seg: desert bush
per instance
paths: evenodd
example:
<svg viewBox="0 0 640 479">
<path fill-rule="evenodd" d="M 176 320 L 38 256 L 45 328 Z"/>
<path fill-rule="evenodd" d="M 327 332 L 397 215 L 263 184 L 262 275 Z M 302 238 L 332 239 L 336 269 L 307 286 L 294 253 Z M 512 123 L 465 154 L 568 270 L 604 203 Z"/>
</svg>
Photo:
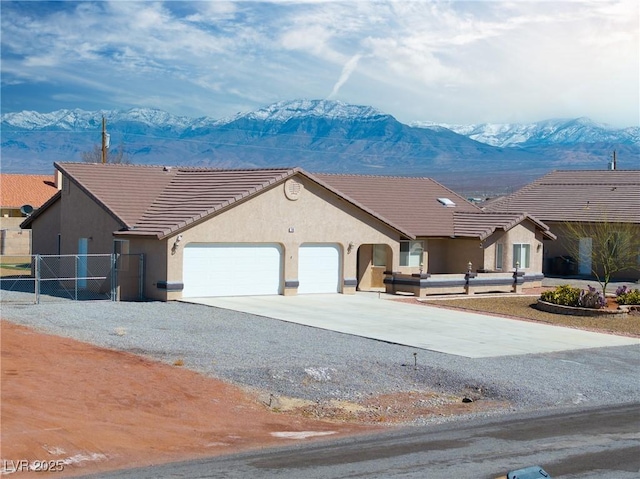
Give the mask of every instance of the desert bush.
<svg viewBox="0 0 640 479">
<path fill-rule="evenodd" d="M 578 302 L 578 306 L 586 308 L 590 308 L 599 309 L 606 305 L 606 300 L 600 291 L 598 291 L 593 287 L 588 285 L 586 290 L 581 290 Z"/>
<path fill-rule="evenodd" d="M 616 293 L 617 297 L 617 301 L 619 305 L 640 305 L 640 290 L 627 288 L 628 287 L 625 286 L 617 288 Z"/>
<path fill-rule="evenodd" d="M 578 306 L 580 298 L 581 292 L 580 288 L 575 288 L 568 285 L 562 285 L 556 287 L 554 290 L 542 292 L 540 300 L 559 305 L 572 306 Z"/>
</svg>

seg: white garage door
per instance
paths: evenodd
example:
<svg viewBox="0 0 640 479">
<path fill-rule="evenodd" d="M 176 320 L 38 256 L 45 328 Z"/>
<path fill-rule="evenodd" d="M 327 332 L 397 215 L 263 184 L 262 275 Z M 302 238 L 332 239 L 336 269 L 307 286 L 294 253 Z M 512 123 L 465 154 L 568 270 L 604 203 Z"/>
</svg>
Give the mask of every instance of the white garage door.
<svg viewBox="0 0 640 479">
<path fill-rule="evenodd" d="M 299 250 L 299 264 L 298 279 L 299 283 L 298 294 L 313 293 L 335 293 L 340 291 L 340 287 L 341 257 L 338 245 L 332 244 L 314 244 L 303 244 Z"/>
<path fill-rule="evenodd" d="M 281 294 L 281 287 L 282 253 L 279 244 L 260 244 L 210 243 L 204 244 L 192 243 L 185 246 L 183 258 L 183 297 L 231 296 L 248 295 L 260 295 Z"/>
</svg>

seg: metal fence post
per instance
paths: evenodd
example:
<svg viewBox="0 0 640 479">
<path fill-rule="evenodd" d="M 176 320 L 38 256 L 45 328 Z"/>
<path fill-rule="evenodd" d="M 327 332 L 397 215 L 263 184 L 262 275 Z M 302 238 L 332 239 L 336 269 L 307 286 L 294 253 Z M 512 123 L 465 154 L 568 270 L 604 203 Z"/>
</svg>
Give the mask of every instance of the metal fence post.
<svg viewBox="0 0 640 479">
<path fill-rule="evenodd" d="M 77 302 L 78 298 L 78 268 L 79 256 L 75 254 L 74 259 L 74 290 L 75 298 L 74 298 Z"/>
<path fill-rule="evenodd" d="M 34 282 L 35 304 L 40 304 L 40 289 L 41 285 L 40 276 L 40 265 L 41 257 L 38 253 L 34 257 L 34 274 L 35 278 Z"/>
<path fill-rule="evenodd" d="M 117 301 L 118 275 L 117 260 L 118 262 L 118 255 L 112 252 L 111 257 L 111 301 Z"/>
<path fill-rule="evenodd" d="M 143 300 L 144 298 L 144 254 L 140 253 L 139 258 L 139 300 Z"/>
</svg>

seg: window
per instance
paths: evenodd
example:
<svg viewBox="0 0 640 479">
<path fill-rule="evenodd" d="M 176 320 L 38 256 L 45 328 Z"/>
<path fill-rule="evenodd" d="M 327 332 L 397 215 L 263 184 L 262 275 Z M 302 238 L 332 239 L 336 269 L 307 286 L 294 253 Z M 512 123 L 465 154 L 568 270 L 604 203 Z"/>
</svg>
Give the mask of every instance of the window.
<svg viewBox="0 0 640 479">
<path fill-rule="evenodd" d="M 520 268 L 529 268 L 530 264 L 530 244 L 513 244 L 513 268 L 519 267 Z"/>
<path fill-rule="evenodd" d="M 386 245 L 382 244 L 373 244 L 373 266 L 386 266 L 387 256 L 387 249 Z"/>
<path fill-rule="evenodd" d="M 496 270 L 502 270 L 503 266 L 503 244 L 501 243 L 496 243 L 495 248 L 495 266 Z"/>
<path fill-rule="evenodd" d="M 422 261 L 422 256 L 424 248 L 422 241 L 400 241 L 400 266 L 420 267 Z"/>
</svg>

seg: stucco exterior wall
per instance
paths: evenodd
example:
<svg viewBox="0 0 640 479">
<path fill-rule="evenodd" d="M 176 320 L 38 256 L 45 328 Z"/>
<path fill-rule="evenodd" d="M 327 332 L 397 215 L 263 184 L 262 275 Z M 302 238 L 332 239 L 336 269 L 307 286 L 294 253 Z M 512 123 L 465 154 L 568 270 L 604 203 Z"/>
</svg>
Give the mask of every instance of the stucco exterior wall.
<svg viewBox="0 0 640 479">
<path fill-rule="evenodd" d="M 121 228 L 120 224 L 110 215 L 67 178 L 63 178 L 63 185 L 61 201 L 62 205 L 60 218 L 61 248 L 61 254 L 76 254 L 78 250 L 78 238 L 89 238 L 88 245 L 88 254 L 109 254 L 113 252 L 113 232 Z"/>
<path fill-rule="evenodd" d="M 513 244 L 530 244 L 530 263 L 528 269 L 520 264 L 520 269 L 526 272 L 541 272 L 543 255 L 542 252 L 542 234 L 536 231 L 535 226 L 531 223 L 527 221 L 517 225 L 503 234 L 503 241 L 504 245 L 503 250 L 503 271 L 513 271 Z"/>
<path fill-rule="evenodd" d="M 358 248 L 364 244 L 387 244 L 392 254 L 390 267 L 398 268 L 399 248 L 399 233 L 338 197 L 303 177 L 295 176 L 304 187 L 297 200 L 293 201 L 285 196 L 283 184 L 279 184 L 218 215 L 181 232 L 182 240 L 173 255 L 171 250 L 178 234 L 168 238 L 164 253 L 167 260 L 167 282 L 182 283 L 183 257 L 184 246 L 190 243 L 216 243 L 220 242 L 247 243 L 277 243 L 282 246 L 284 261 L 282 282 L 293 282 L 298 280 L 298 248 L 305 243 L 337 243 L 342 251 L 342 266 L 343 280 L 357 281 L 357 264 Z M 153 270 L 150 265 L 147 271 L 148 283 L 152 284 L 163 278 L 161 269 Z M 179 293 L 169 293 L 166 298 L 173 299 L 180 297 Z M 151 297 L 156 294 L 151 292 L 153 287 L 146 292 Z M 147 262 L 151 264 L 155 260 L 150 257 Z"/>
<path fill-rule="evenodd" d="M 471 262 L 474 270 L 482 267 L 483 261 L 483 253 L 478 239 L 456 238 L 424 239 L 426 247 L 425 264 L 429 266 L 425 268 L 425 272 L 432 274 L 446 274 L 465 273 L 468 267 L 468 263 Z"/>
<path fill-rule="evenodd" d="M 46 213 L 34 219 L 31 226 L 32 236 L 32 254 L 50 254 L 52 255 L 60 254 L 58 250 L 58 235 L 61 231 L 61 200 L 54 202 L 47 210 Z"/>
<path fill-rule="evenodd" d="M 181 295 L 171 292 L 166 289 L 158 288 L 158 281 L 164 281 L 167 277 L 167 258 L 171 254 L 168 240 L 159 240 L 154 237 L 150 238 L 130 237 L 117 237 L 120 239 L 129 239 L 129 254 L 144 254 L 144 280 L 143 293 L 146 298 L 162 301 L 166 301 L 172 299 L 179 299 Z"/>
<path fill-rule="evenodd" d="M 557 237 L 557 241 L 544 241 L 544 270 L 547 274 L 568 275 L 578 274 L 578 266 L 579 258 L 575 258 L 573 253 L 569 245 L 572 235 L 568 233 L 568 229 L 564 222 L 546 222 L 552 231 Z M 638 269 L 629 269 L 617 273 L 613 275 L 613 279 L 640 280 L 640 264 L 638 264 Z M 561 261 L 561 257 L 572 258 L 570 262 Z M 638 236 L 640 236 L 640 223 L 636 227 Z"/>
</svg>

